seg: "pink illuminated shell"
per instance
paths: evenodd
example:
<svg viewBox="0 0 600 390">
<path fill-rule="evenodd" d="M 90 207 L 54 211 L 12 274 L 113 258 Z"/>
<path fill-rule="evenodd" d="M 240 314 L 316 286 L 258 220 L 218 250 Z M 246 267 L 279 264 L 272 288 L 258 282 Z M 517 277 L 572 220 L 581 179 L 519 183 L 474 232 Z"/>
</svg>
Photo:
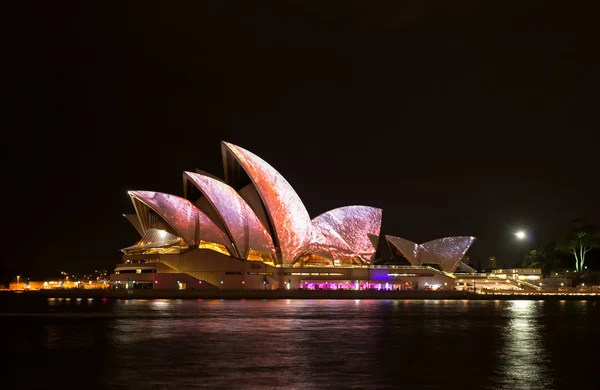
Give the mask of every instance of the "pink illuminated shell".
<svg viewBox="0 0 600 390">
<path fill-rule="evenodd" d="M 184 172 L 184 174 L 202 193 L 217 212 L 235 245 L 240 258 L 246 259 L 250 249 L 268 253 L 275 255 L 275 251 L 271 237 L 251 208 L 233 188 L 226 184 L 214 178 L 201 174 L 189 172 Z"/>
<path fill-rule="evenodd" d="M 474 241 L 476 237 L 466 236 L 456 236 L 452 237 L 446 237 L 430 241 L 420 245 L 420 260 L 421 264 L 430 263 L 439 263 L 446 272 L 454 272 L 456 268 Z"/>
<path fill-rule="evenodd" d="M 370 263 L 376 249 L 370 236 L 378 236 L 380 232 L 382 215 L 382 209 L 366 206 L 347 206 L 328 211 L 311 220 L 313 232 L 309 251 L 316 254 L 336 259 L 351 257 L 358 257 L 366 264 Z"/>
<path fill-rule="evenodd" d="M 386 240 L 399 250 L 402 255 L 409 261 L 411 265 L 420 265 L 418 260 L 419 252 L 419 245 L 411 241 L 398 237 L 386 235 Z"/>
<path fill-rule="evenodd" d="M 200 240 L 216 243 L 224 245 L 231 251 L 231 245 L 225 234 L 202 212 L 186 199 L 170 194 L 148 191 L 129 191 L 129 195 L 134 199 L 138 200 L 146 205 L 162 217 L 185 241 L 190 246 L 194 246 L 198 245 Z M 197 224 L 199 232 L 197 239 L 196 235 Z"/>
<path fill-rule="evenodd" d="M 281 254 L 278 262 L 286 264 L 290 263 L 307 248 L 311 235 L 311 223 L 309 215 L 299 197 L 285 178 L 266 162 L 251 152 L 232 144 L 223 142 L 225 146 L 233 155 L 251 179 L 265 206 L 268 217 L 275 233 L 275 243 L 279 248 Z"/>
</svg>

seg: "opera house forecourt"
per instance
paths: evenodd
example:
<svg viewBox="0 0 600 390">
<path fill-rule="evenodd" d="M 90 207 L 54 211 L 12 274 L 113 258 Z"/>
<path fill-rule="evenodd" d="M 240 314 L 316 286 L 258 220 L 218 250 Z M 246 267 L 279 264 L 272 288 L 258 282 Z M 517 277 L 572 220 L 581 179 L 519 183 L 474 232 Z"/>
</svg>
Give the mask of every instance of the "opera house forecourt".
<svg viewBox="0 0 600 390">
<path fill-rule="evenodd" d="M 142 190 L 129 192 L 136 214 L 125 215 L 141 236 L 136 244 L 122 249 L 122 261 L 110 276 L 111 287 L 118 289 L 161 289 L 198 290 L 213 289 L 236 290 L 288 289 L 293 290 L 453 290 L 461 273 L 475 273 L 462 259 L 475 238 L 469 236 L 447 237 L 420 244 L 402 238 L 386 235 L 386 240 L 394 256 L 387 260 L 377 258 L 377 247 L 381 233 L 382 209 L 359 205 L 339 207 L 311 219 L 301 200 L 289 183 L 269 164 L 253 153 L 233 144 L 222 142 L 224 181 L 203 171 L 183 172 L 183 197 L 170 194 Z"/>
</svg>

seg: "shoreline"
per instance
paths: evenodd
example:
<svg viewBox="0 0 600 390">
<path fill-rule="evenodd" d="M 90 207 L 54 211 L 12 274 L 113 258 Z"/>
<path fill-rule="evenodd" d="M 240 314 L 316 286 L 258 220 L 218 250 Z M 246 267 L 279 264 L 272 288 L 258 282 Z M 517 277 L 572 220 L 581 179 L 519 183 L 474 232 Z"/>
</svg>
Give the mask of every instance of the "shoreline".
<svg viewBox="0 0 600 390">
<path fill-rule="evenodd" d="M 26 301 L 53 298 L 87 298 L 110 299 L 228 299 L 232 300 L 249 299 L 367 299 L 388 300 L 392 299 L 409 300 L 540 300 L 558 301 L 563 300 L 600 300 L 600 294 L 546 293 L 528 293 L 476 294 L 471 292 L 453 291 L 391 291 L 349 290 L 340 291 L 332 290 L 200 290 L 190 291 L 168 290 L 127 290 L 123 291 L 107 290 L 40 290 L 38 291 L 0 291 L 0 302 L 7 300 L 13 301 L 18 300 Z"/>
</svg>

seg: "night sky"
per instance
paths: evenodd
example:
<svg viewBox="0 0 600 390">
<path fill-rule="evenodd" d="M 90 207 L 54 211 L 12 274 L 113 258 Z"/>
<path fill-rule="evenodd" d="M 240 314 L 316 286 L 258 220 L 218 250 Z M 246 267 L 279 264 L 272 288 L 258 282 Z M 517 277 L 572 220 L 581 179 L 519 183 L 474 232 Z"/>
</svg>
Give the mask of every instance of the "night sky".
<svg viewBox="0 0 600 390">
<path fill-rule="evenodd" d="M 534 231 L 537 241 L 548 241 L 575 217 L 600 223 L 599 75 L 597 18 L 600 8 L 598 1 L 558 2 L 416 1 L 313 1 L 235 2 L 215 1 L 190 4 L 123 2 L 43 2 L 14 11 L 4 61 L 11 67 L 4 75 L 9 88 L 11 122 L 3 130 L 4 238 L 0 282 L 6 283 L 18 273 L 33 278 L 56 276 L 63 270 L 79 274 L 101 268 L 112 270 L 120 260 L 119 249 L 134 244 L 138 235 L 122 214 L 135 212 L 126 191 L 134 189 L 160 191 L 182 196 L 182 171 L 198 168 L 222 177 L 221 139 L 246 148 L 266 160 L 292 184 L 312 217 L 339 206 L 362 204 L 384 208 L 382 232 L 420 242 L 451 235 L 472 235 L 478 238 L 469 253 L 475 263 L 496 255 L 500 266 L 512 265 L 521 248 L 513 235 L 518 228 Z"/>
</svg>

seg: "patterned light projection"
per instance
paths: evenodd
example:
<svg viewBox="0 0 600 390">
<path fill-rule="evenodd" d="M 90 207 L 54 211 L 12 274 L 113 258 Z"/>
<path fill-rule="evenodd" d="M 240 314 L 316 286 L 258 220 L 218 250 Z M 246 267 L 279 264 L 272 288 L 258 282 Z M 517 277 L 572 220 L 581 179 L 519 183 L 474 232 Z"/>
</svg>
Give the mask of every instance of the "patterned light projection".
<svg viewBox="0 0 600 390">
<path fill-rule="evenodd" d="M 212 242 L 224 245 L 229 250 L 231 250 L 231 245 L 225 234 L 202 212 L 186 199 L 170 194 L 148 191 L 128 191 L 132 201 L 136 199 L 143 203 L 160 215 L 171 227 L 176 230 L 189 246 L 197 246 L 202 241 Z M 197 228 L 199 233 L 197 238 Z"/>
<path fill-rule="evenodd" d="M 250 152 L 233 144 L 222 142 L 233 155 L 251 179 L 259 194 L 264 204 L 275 233 L 275 244 L 279 246 L 280 255 L 277 259 L 279 263 L 289 264 L 307 248 L 311 235 L 311 223 L 309 215 L 297 194 L 283 176 L 261 158 Z M 223 161 L 228 161 L 225 157 Z"/>
<path fill-rule="evenodd" d="M 460 262 L 475 239 L 474 237 L 466 236 L 457 236 L 453 237 L 446 237 L 430 241 L 420 245 L 421 249 L 420 254 L 420 260 L 422 264 L 429 263 L 439 263 L 446 272 L 454 272 Z"/>
<path fill-rule="evenodd" d="M 390 243 L 400 251 L 405 258 L 409 261 L 411 265 L 419 265 L 418 259 L 419 245 L 411 241 L 398 237 L 386 235 L 386 240 Z"/>
<path fill-rule="evenodd" d="M 467 236 L 463 236 L 447 237 L 434 240 L 421 244 L 417 244 L 407 240 L 398 237 L 386 236 L 386 239 L 400 251 L 413 265 L 432 264 L 440 264 L 443 270 L 447 272 L 454 272 L 467 251 L 475 240 L 475 237 Z"/>
<path fill-rule="evenodd" d="M 233 188 L 217 179 L 201 174 L 189 172 L 184 172 L 184 174 L 202 193 L 217 212 L 235 245 L 239 256 L 243 259 L 247 259 L 250 249 L 256 250 L 274 255 L 275 253 L 274 246 L 271 238 L 266 229 L 259 220 L 250 207 Z"/>
<path fill-rule="evenodd" d="M 139 229 L 144 238 L 136 246 L 127 248 L 168 250 L 176 246 L 180 249 L 189 247 L 206 248 L 247 260 L 262 261 L 273 264 L 293 264 L 301 267 L 305 262 L 319 264 L 371 264 L 376 250 L 381 227 L 382 209 L 366 206 L 347 206 L 328 211 L 311 220 L 299 197 L 288 182 L 272 167 L 258 156 L 238 146 L 223 142 L 223 159 L 226 171 L 240 187 L 240 193 L 214 176 L 200 172 L 184 172 L 185 183 L 191 182 L 202 194 L 203 212 L 188 200 L 174 195 L 149 191 L 129 191 L 139 220 Z M 454 272 L 475 238 L 467 236 L 447 237 L 419 244 L 398 237 L 386 236 L 387 241 L 399 250 L 412 265 L 439 264 L 447 272 Z M 244 190 L 251 201 L 244 200 Z M 252 183 L 248 184 L 244 170 Z M 192 188 L 185 184 L 184 191 Z M 205 212 L 214 217 L 213 221 Z"/>
<path fill-rule="evenodd" d="M 335 209 L 322 214 L 312 220 L 312 238 L 309 247 L 309 252 L 334 259 L 354 257 L 359 257 L 364 264 L 369 264 L 376 250 L 371 239 L 370 235 L 378 236 L 380 232 L 382 215 L 382 209 L 366 206 L 348 206 Z"/>
</svg>

